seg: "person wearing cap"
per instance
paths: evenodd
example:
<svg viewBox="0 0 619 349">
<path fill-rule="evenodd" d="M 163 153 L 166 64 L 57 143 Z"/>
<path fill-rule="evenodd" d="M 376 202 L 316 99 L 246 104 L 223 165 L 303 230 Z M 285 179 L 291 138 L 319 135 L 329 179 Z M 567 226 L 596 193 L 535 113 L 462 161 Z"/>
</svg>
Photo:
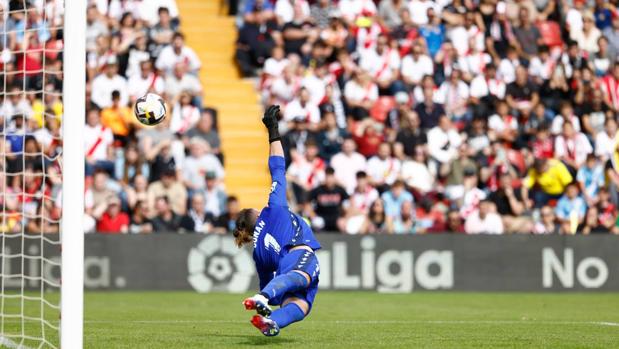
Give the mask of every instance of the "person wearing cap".
<svg viewBox="0 0 619 349">
<path fill-rule="evenodd" d="M 121 200 L 115 195 L 108 197 L 106 209 L 99 217 L 95 216 L 97 219 L 96 232 L 103 234 L 109 234 L 128 233 L 129 225 L 129 217 L 126 213 L 121 211 Z"/>
<path fill-rule="evenodd" d="M 213 171 L 208 171 L 205 175 L 205 186 L 203 190 L 199 191 L 204 196 L 206 201 L 205 206 L 206 212 L 216 217 L 221 215 L 226 212 L 226 208 L 227 196 L 226 192 L 221 188 L 220 182 L 217 177 L 217 174 Z"/>
<path fill-rule="evenodd" d="M 125 107 L 128 103 L 128 86 L 125 78 L 118 74 L 118 61 L 116 56 L 109 56 L 104 69 L 104 72 L 100 74 L 92 81 L 91 96 L 91 100 L 101 109 L 112 106 L 112 92 L 117 90 L 120 94 L 120 99 L 119 104 Z"/>
</svg>

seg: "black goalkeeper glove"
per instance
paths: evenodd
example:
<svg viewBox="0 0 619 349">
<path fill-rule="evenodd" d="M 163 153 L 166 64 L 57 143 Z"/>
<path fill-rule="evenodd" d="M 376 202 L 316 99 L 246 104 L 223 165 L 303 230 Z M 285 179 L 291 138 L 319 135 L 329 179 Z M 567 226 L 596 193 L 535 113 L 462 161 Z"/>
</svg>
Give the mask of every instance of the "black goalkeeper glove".
<svg viewBox="0 0 619 349">
<path fill-rule="evenodd" d="M 262 119 L 263 124 L 265 125 L 268 131 L 269 137 L 269 142 L 271 143 L 277 141 L 281 139 L 278 128 L 278 119 L 277 117 L 280 111 L 279 105 L 271 105 L 266 110 Z"/>
</svg>

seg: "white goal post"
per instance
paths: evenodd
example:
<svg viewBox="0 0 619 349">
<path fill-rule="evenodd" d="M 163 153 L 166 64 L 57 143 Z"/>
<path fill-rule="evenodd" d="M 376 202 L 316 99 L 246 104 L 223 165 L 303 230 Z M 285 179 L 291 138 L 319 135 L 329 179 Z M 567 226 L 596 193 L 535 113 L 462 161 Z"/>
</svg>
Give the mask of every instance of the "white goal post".
<svg viewBox="0 0 619 349">
<path fill-rule="evenodd" d="M 84 268 L 84 233 L 83 226 L 84 204 L 84 145 L 86 62 L 86 0 L 65 0 L 64 44 L 63 67 L 64 73 L 63 96 L 64 109 L 63 130 L 63 165 L 61 242 L 62 246 L 61 271 L 61 324 L 60 329 L 61 349 L 79 349 L 83 348 Z"/>
</svg>

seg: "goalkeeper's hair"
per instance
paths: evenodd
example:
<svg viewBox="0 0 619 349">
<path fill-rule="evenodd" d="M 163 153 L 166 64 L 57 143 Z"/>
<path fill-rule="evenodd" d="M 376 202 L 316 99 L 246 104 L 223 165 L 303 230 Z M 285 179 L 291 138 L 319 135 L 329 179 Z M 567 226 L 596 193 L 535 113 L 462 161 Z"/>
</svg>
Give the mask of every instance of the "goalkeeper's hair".
<svg viewBox="0 0 619 349">
<path fill-rule="evenodd" d="M 256 215 L 252 209 L 244 209 L 239 212 L 238 218 L 236 220 L 236 226 L 233 233 L 237 246 L 240 247 L 247 243 L 251 242 L 253 238 L 253 232 L 256 220 Z"/>
</svg>

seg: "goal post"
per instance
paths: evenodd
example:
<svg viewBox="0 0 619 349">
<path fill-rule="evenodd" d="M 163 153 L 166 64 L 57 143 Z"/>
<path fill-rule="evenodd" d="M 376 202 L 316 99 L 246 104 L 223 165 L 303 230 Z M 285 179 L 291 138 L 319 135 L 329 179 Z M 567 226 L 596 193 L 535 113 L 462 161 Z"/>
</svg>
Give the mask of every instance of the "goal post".
<svg viewBox="0 0 619 349">
<path fill-rule="evenodd" d="M 61 305 L 60 340 L 62 349 L 81 349 L 83 345 L 84 271 L 84 231 L 83 226 L 84 204 L 84 153 L 85 96 L 86 26 L 86 1 L 65 1 L 64 42 L 63 68 L 64 74 L 63 94 L 64 114 L 62 125 L 63 129 L 63 166 L 61 241 L 62 246 L 61 269 Z"/>
</svg>

